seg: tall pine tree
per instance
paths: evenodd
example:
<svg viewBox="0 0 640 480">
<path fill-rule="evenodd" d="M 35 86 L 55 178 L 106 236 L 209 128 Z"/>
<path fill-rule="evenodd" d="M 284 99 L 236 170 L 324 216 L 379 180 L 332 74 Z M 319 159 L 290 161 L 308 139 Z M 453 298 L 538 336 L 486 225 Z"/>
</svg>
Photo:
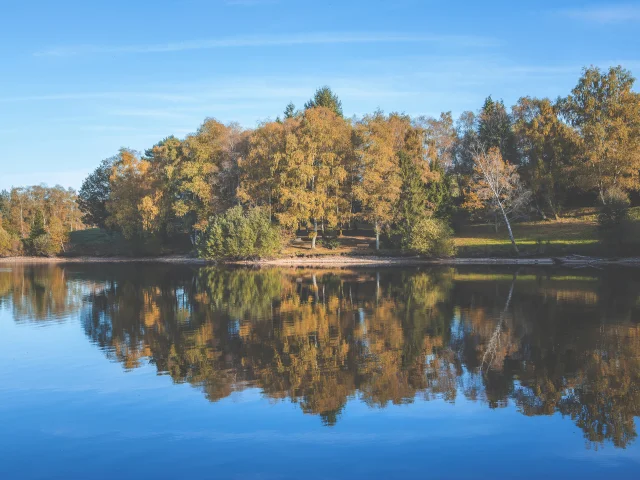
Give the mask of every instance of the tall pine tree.
<svg viewBox="0 0 640 480">
<path fill-rule="evenodd" d="M 400 197 L 397 208 L 396 217 L 397 218 L 395 231 L 396 235 L 400 237 L 400 242 L 403 248 L 410 235 L 411 229 L 425 214 L 428 210 L 429 202 L 423 181 L 421 172 L 418 166 L 412 158 L 406 152 L 402 151 L 398 153 L 398 159 L 402 183 Z"/>
</svg>

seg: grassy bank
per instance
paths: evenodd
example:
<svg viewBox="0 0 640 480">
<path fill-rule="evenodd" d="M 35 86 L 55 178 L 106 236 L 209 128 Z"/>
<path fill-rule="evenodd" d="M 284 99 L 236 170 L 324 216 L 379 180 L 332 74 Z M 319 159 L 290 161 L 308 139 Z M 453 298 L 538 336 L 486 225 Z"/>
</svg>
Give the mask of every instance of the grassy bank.
<svg viewBox="0 0 640 480">
<path fill-rule="evenodd" d="M 640 206 L 630 209 L 631 227 L 627 235 L 625 248 L 620 252 L 611 252 L 600 240 L 597 221 L 597 208 L 587 208 L 574 210 L 558 219 L 513 223 L 513 232 L 521 254 L 527 256 L 563 256 L 572 254 L 590 256 L 613 256 L 617 254 L 628 256 L 640 256 Z M 470 224 L 459 228 L 455 238 L 458 257 L 499 257 L 514 256 L 513 249 L 505 227 L 501 225 L 496 233 L 494 224 Z"/>
<path fill-rule="evenodd" d="M 513 230 L 523 258 L 546 258 L 573 254 L 598 257 L 612 256 L 599 240 L 596 208 L 574 210 L 556 220 L 520 222 L 513 224 Z M 138 243 L 128 241 L 119 234 L 93 228 L 72 233 L 64 257 L 148 258 L 192 256 L 192 246 L 186 237 L 168 246 L 157 241 Z M 361 228 L 356 231 L 346 231 L 342 236 L 328 235 L 326 240 L 319 237 L 316 249 L 312 249 L 310 239 L 304 235 L 295 237 L 286 245 L 280 257 L 286 261 L 293 259 L 334 259 L 338 257 L 390 257 L 405 258 L 411 256 L 394 249 L 375 250 L 375 239 L 372 231 Z M 494 224 L 467 224 L 458 227 L 454 238 L 458 258 L 513 258 L 514 254 L 505 227 L 501 225 L 496 232 Z M 622 253 L 626 256 L 640 256 L 640 206 L 631 210 L 634 228 L 629 236 L 637 238 L 637 246 Z"/>
<path fill-rule="evenodd" d="M 535 221 L 517 223 L 513 224 L 513 233 L 520 250 L 523 255 L 558 256 L 571 254 L 586 255 L 602 255 L 602 247 L 599 240 L 597 228 L 597 219 L 595 211 L 591 209 L 584 209 L 557 220 Z M 496 233 L 495 225 L 485 224 L 472 224 L 460 228 L 455 238 L 458 256 L 462 257 L 513 256 L 513 249 L 505 227 L 501 225 Z"/>
</svg>

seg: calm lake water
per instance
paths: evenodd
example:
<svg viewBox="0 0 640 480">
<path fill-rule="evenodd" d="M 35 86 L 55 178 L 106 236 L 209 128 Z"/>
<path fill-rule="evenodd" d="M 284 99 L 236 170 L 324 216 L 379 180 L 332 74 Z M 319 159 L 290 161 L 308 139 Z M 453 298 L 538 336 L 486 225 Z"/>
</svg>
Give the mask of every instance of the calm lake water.
<svg viewBox="0 0 640 480">
<path fill-rule="evenodd" d="M 62 479 L 225 478 L 329 479 L 422 478 L 640 478 L 640 270 L 464 269 L 341 270 L 277 269 L 260 270 L 178 266 L 78 264 L 38 266 L 0 265 L 0 479 L 58 478 Z"/>
</svg>

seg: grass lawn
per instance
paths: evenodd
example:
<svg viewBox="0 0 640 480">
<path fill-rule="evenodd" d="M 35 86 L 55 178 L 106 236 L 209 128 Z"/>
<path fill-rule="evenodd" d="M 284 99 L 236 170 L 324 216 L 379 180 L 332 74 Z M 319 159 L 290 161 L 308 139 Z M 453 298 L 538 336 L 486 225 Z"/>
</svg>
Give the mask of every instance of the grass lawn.
<svg viewBox="0 0 640 480">
<path fill-rule="evenodd" d="M 598 256 L 607 255 L 599 239 L 597 228 L 597 211 L 594 207 L 571 211 L 558 220 L 520 222 L 512 225 L 521 255 L 542 256 L 559 256 L 571 254 Z M 144 249 L 138 248 L 117 234 L 111 234 L 99 229 L 90 229 L 71 233 L 71 255 L 103 256 L 126 255 L 139 255 L 142 250 L 145 254 L 187 253 L 192 247 L 187 243 L 171 248 L 147 245 Z M 329 249 L 320 236 L 316 250 L 311 250 L 311 240 L 307 236 L 296 237 L 285 248 L 281 254 L 285 257 L 296 257 L 334 255 L 375 255 L 398 256 L 404 254 L 396 250 L 375 250 L 375 239 L 372 231 L 361 229 L 357 232 L 348 232 L 337 238 L 338 244 Z M 493 224 L 467 224 L 458 230 L 454 238 L 458 257 L 512 257 L 514 253 L 505 227 L 501 225 L 497 233 Z M 631 236 L 640 238 L 640 207 L 634 207 L 630 213 L 634 226 Z"/>
<path fill-rule="evenodd" d="M 590 255 L 602 254 L 597 233 L 597 213 L 595 209 L 580 209 L 571 212 L 559 220 L 514 223 L 512 226 L 521 254 L 542 256 L 575 254 Z M 513 256 L 513 250 L 505 226 L 500 226 L 496 234 L 494 224 L 468 224 L 459 230 L 454 239 L 459 257 L 504 257 Z M 375 237 L 368 232 L 355 236 L 345 235 L 339 238 L 339 246 L 331 250 L 320 245 L 312 251 L 310 242 L 306 237 L 299 238 L 288 245 L 283 253 L 285 256 L 352 255 L 356 254 L 367 255 L 375 254 Z M 385 255 L 399 255 L 397 251 L 382 250 L 378 253 Z"/>
<path fill-rule="evenodd" d="M 597 229 L 597 223 L 595 214 L 583 214 L 550 221 L 536 221 L 516 223 L 512 225 L 513 233 L 521 253 L 541 256 L 574 254 L 597 255 L 600 248 Z M 501 225 L 496 233 L 494 225 L 490 224 L 476 224 L 465 226 L 456 234 L 455 241 L 459 257 L 508 256 L 513 255 L 513 250 L 506 227 Z"/>
<path fill-rule="evenodd" d="M 584 208 L 571 211 L 560 220 L 522 222 L 512 224 L 513 232 L 521 254 L 543 256 L 552 256 L 573 254 L 597 256 L 608 255 L 599 239 L 597 220 L 597 208 Z M 496 234 L 494 224 L 472 224 L 465 226 L 458 231 L 455 237 L 458 257 L 510 256 L 514 255 L 505 225 L 500 227 Z M 640 239 L 640 207 L 630 209 L 632 228 L 628 235 Z M 635 243 L 636 238 L 628 238 L 627 243 Z M 631 250 L 624 253 L 628 255 L 634 254 Z M 630 247 L 635 251 L 637 247 Z"/>
</svg>

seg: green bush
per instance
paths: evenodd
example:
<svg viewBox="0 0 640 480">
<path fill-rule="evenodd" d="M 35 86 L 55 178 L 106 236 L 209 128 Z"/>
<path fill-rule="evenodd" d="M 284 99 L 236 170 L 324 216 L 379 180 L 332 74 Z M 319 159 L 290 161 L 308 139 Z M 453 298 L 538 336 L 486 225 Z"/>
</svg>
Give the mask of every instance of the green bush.
<svg viewBox="0 0 640 480">
<path fill-rule="evenodd" d="M 328 249 L 333 250 L 337 249 L 340 245 L 339 239 L 332 237 L 324 240 L 324 247 Z"/>
<path fill-rule="evenodd" d="M 335 238 L 331 238 L 325 237 L 327 238 L 322 238 L 317 240 L 316 243 L 317 246 L 326 248 L 331 250 L 336 249 L 340 246 L 340 242 Z"/>
<path fill-rule="evenodd" d="M 37 210 L 32 223 L 29 237 L 23 240 L 24 248 L 27 254 L 35 256 L 54 256 L 60 251 L 60 245 L 57 245 L 53 238 L 46 230 L 44 224 L 44 216 L 41 210 Z"/>
<path fill-rule="evenodd" d="M 630 203 L 628 195 L 621 189 L 614 187 L 606 192 L 604 198 L 605 203 L 598 216 L 598 225 L 601 238 L 604 244 L 614 253 L 621 253 L 624 249 L 623 244 L 631 242 L 632 230 L 632 220 L 630 216 Z"/>
<path fill-rule="evenodd" d="M 29 246 L 28 250 L 31 255 L 48 257 L 56 255 L 59 251 L 59 247 L 53 242 L 50 234 L 46 233 L 28 239 Z"/>
<path fill-rule="evenodd" d="M 604 204 L 598 217 L 598 222 L 599 226 L 602 231 L 609 231 L 617 227 L 626 221 L 629 217 L 629 211 L 630 203 L 628 195 L 623 190 L 614 187 L 610 189 L 605 193 Z"/>
<path fill-rule="evenodd" d="M 201 257 L 212 259 L 243 259 L 272 256 L 278 253 L 282 248 L 282 237 L 280 229 L 272 224 L 267 212 L 259 208 L 250 209 L 245 213 L 241 207 L 237 206 L 230 209 L 224 213 L 216 216 L 211 219 L 207 228 L 202 236 L 199 246 L 199 253 Z"/>
<path fill-rule="evenodd" d="M 430 217 L 424 217 L 419 219 L 411 227 L 407 241 L 407 249 L 415 253 L 431 257 L 449 257 L 455 255 L 455 246 L 453 240 L 453 230 L 442 220 Z"/>
</svg>

